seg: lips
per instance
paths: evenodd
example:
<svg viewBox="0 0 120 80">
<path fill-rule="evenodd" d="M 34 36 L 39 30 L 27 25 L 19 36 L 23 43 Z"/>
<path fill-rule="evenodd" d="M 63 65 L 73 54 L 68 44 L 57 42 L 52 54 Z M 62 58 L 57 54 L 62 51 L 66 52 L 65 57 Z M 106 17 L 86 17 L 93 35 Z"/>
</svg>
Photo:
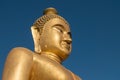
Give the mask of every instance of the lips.
<svg viewBox="0 0 120 80">
<path fill-rule="evenodd" d="M 61 47 L 68 49 L 66 50 L 70 50 L 70 44 L 66 43 L 68 42 L 62 41 L 61 45 L 63 46 Z"/>
</svg>

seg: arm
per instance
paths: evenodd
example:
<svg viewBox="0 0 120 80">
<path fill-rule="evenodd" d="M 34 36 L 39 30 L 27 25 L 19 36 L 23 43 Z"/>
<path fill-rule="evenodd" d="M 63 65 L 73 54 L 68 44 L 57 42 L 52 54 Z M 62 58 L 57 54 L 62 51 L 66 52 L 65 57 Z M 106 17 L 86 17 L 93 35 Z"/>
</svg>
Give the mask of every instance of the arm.
<svg viewBox="0 0 120 80">
<path fill-rule="evenodd" d="M 29 78 L 30 71 L 32 66 L 33 59 L 32 52 L 24 48 L 14 48 L 9 54 L 6 61 L 4 69 L 3 74 L 2 80 L 28 80 Z"/>
</svg>

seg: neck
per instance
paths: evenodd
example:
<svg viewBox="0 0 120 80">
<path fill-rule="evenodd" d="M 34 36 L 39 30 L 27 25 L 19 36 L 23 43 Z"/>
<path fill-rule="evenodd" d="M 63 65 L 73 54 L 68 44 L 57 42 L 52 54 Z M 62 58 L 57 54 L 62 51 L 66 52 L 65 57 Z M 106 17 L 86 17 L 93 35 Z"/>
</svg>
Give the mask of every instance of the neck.
<svg viewBox="0 0 120 80">
<path fill-rule="evenodd" d="M 61 64 L 62 62 L 61 58 L 55 54 L 51 52 L 42 52 L 41 56 L 42 55 L 45 56 L 52 60 Z"/>
</svg>

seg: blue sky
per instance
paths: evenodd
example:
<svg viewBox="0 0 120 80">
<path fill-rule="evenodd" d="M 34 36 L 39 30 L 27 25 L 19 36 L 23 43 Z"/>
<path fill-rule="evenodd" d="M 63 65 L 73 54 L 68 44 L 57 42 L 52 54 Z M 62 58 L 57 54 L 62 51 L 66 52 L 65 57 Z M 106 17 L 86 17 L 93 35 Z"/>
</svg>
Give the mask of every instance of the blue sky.
<svg viewBox="0 0 120 80">
<path fill-rule="evenodd" d="M 42 16 L 42 13 L 45 8 L 52 7 L 56 8 L 61 16 L 65 18 L 69 23 L 71 25 L 71 29 L 73 41 L 73 48 L 71 54 L 67 60 L 63 63 L 64 66 L 73 72 L 78 75 L 84 80 L 120 80 L 120 27 L 120 1 L 118 0 L 62 0 L 64 1 L 58 0 L 25 0 L 1 0 L 0 3 L 0 56 L 0 80 L 2 76 L 2 72 L 5 60 L 10 50 L 15 47 L 24 47 L 28 48 L 32 50 L 34 49 L 33 44 L 32 36 L 31 33 L 30 28 L 35 20 L 39 17 Z"/>
</svg>

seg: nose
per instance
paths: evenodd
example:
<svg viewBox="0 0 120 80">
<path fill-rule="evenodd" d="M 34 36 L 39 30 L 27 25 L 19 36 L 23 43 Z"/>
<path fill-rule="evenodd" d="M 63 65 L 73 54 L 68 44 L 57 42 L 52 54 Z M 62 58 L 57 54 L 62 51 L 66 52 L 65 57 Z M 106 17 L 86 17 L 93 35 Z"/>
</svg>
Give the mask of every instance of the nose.
<svg viewBox="0 0 120 80">
<path fill-rule="evenodd" d="M 70 34 L 68 33 L 64 34 L 63 38 L 64 36 L 64 41 L 68 43 L 69 44 L 73 43 L 72 42 L 72 39 Z"/>
<path fill-rule="evenodd" d="M 70 39 L 66 40 L 65 41 L 69 44 L 73 43 L 72 42 L 72 40 Z"/>
</svg>

